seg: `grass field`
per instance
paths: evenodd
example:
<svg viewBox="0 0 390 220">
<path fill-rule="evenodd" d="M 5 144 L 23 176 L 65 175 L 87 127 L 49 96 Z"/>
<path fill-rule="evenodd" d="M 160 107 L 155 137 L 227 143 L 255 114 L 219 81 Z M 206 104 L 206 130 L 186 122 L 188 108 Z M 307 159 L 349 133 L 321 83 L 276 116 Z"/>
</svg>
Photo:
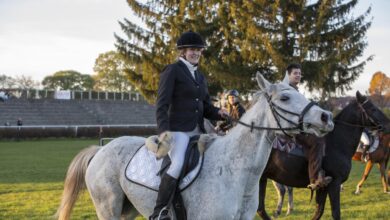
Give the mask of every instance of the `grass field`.
<svg viewBox="0 0 390 220">
<path fill-rule="evenodd" d="M 98 140 L 84 139 L 59 139 L 53 140 L 19 141 L 21 142 L 5 141 L 0 142 L 0 219 L 13 219 L 17 220 L 28 219 L 52 219 L 60 200 L 63 185 L 63 181 L 67 167 L 74 156 L 83 148 L 92 144 L 97 144 Z M 379 171 L 375 168 L 364 186 L 362 195 L 353 195 L 356 184 L 360 177 L 364 167 L 361 163 L 353 162 L 353 169 L 349 179 L 344 185 L 341 201 L 342 205 L 342 219 L 390 219 L 390 195 L 382 193 L 382 189 L 379 178 Z M 295 189 L 294 197 L 295 207 L 294 213 L 287 217 L 282 215 L 279 219 L 310 219 L 315 209 L 314 203 L 309 203 L 310 195 L 309 189 Z M 73 211 L 72 219 L 97 219 L 92 203 L 86 191 L 80 197 Z M 267 205 L 267 211 L 271 214 L 276 205 L 276 193 L 271 183 L 269 183 L 266 201 Z M 328 201 L 323 219 L 331 219 L 330 206 Z M 285 212 L 285 206 L 282 211 Z"/>
</svg>

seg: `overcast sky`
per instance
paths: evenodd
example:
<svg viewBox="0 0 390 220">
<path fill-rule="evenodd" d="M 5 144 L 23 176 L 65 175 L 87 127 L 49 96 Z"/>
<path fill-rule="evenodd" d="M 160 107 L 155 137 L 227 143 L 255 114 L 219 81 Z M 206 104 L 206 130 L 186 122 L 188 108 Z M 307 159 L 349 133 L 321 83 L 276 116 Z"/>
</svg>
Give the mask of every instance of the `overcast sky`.
<svg viewBox="0 0 390 220">
<path fill-rule="evenodd" d="M 94 63 L 99 54 L 115 49 L 114 44 L 114 32 L 120 35 L 122 34 L 118 22 L 126 18 L 131 20 L 135 19 L 126 0 L 0 0 L 0 73 L 11 76 L 24 75 L 32 76 L 36 80 L 41 81 L 44 77 L 58 71 L 71 69 L 83 73 L 93 74 Z M 377 71 L 381 71 L 390 76 L 390 62 L 388 54 L 390 53 L 390 14 L 388 10 L 390 6 L 390 0 L 377 0 L 373 1 L 361 0 L 354 11 L 354 15 L 359 15 L 372 3 L 372 10 L 373 22 L 367 36 L 369 45 L 365 52 L 364 58 L 372 54 L 376 57 L 367 65 L 364 72 L 353 85 L 353 89 L 347 94 L 354 94 L 358 88 L 362 92 L 367 91 L 372 75 Z"/>
</svg>

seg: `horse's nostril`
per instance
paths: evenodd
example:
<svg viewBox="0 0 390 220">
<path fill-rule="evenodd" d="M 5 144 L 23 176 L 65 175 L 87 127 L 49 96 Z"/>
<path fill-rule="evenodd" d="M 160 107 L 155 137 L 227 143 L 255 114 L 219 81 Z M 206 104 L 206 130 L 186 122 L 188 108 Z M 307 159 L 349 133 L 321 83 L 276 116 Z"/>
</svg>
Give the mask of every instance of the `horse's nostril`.
<svg viewBox="0 0 390 220">
<path fill-rule="evenodd" d="M 321 115 L 321 121 L 323 122 L 327 122 L 329 117 L 328 114 L 327 114 L 323 112 Z"/>
</svg>

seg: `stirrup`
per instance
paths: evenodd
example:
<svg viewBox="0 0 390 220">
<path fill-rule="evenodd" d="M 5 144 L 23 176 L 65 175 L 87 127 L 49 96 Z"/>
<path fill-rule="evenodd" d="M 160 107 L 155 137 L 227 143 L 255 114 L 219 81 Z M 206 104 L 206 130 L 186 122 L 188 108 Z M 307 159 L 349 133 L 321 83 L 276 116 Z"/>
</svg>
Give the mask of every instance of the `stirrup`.
<svg viewBox="0 0 390 220">
<path fill-rule="evenodd" d="M 159 214 L 156 219 L 157 220 L 171 220 L 171 217 L 169 215 L 169 210 L 168 206 L 163 207 L 160 211 Z"/>
</svg>

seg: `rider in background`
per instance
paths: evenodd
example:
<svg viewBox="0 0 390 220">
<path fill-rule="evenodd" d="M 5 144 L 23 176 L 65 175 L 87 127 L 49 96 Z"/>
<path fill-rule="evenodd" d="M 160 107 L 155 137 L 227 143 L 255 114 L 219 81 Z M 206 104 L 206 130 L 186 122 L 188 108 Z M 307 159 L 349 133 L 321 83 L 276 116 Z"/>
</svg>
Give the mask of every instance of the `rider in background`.
<svg viewBox="0 0 390 220">
<path fill-rule="evenodd" d="M 376 131 L 374 129 L 373 131 L 369 130 L 366 128 L 364 128 L 364 129 L 361 136 L 359 148 L 363 149 L 362 150 L 362 153 L 361 160 L 365 162 L 367 162 L 369 159 L 369 154 L 367 153 L 375 141 L 376 136 L 378 135 Z"/>
<path fill-rule="evenodd" d="M 206 78 L 198 69 L 198 64 L 202 54 L 205 44 L 201 36 L 197 33 L 190 31 L 182 34 L 177 42 L 177 47 L 179 54 L 178 60 L 174 63 L 166 66 L 160 75 L 160 79 L 156 107 L 156 114 L 158 134 L 162 137 L 165 132 L 171 132 L 173 138 L 172 147 L 168 154 L 169 154 L 172 163 L 166 173 L 162 176 L 155 207 L 153 213 L 148 219 L 169 219 L 168 210 L 170 199 L 176 189 L 179 177 L 184 162 L 185 154 L 190 137 L 205 132 L 204 125 L 204 118 L 215 120 L 222 120 L 224 115 L 227 115 L 227 111 L 213 106 L 208 91 Z"/>
<path fill-rule="evenodd" d="M 310 182 L 308 188 L 312 190 L 327 186 L 333 178 L 329 176 L 325 176 L 325 172 L 322 168 L 322 160 L 325 154 L 325 139 L 317 137 L 311 134 L 300 134 L 296 136 L 296 140 L 298 144 L 302 145 L 305 155 L 308 160 L 308 166 Z M 300 64 L 293 63 L 287 66 L 287 72 L 290 86 L 298 90 L 298 85 L 301 80 L 302 74 Z"/>
<path fill-rule="evenodd" d="M 223 122 L 218 125 L 217 125 L 216 129 L 217 131 L 222 130 L 220 131 L 226 132 L 236 125 L 235 120 L 239 120 L 241 117 L 245 112 L 245 108 L 241 105 L 239 97 L 239 93 L 237 90 L 233 89 L 234 90 L 229 90 L 226 94 L 227 103 L 226 106 L 227 111 L 230 117 L 230 119 Z"/>
</svg>

